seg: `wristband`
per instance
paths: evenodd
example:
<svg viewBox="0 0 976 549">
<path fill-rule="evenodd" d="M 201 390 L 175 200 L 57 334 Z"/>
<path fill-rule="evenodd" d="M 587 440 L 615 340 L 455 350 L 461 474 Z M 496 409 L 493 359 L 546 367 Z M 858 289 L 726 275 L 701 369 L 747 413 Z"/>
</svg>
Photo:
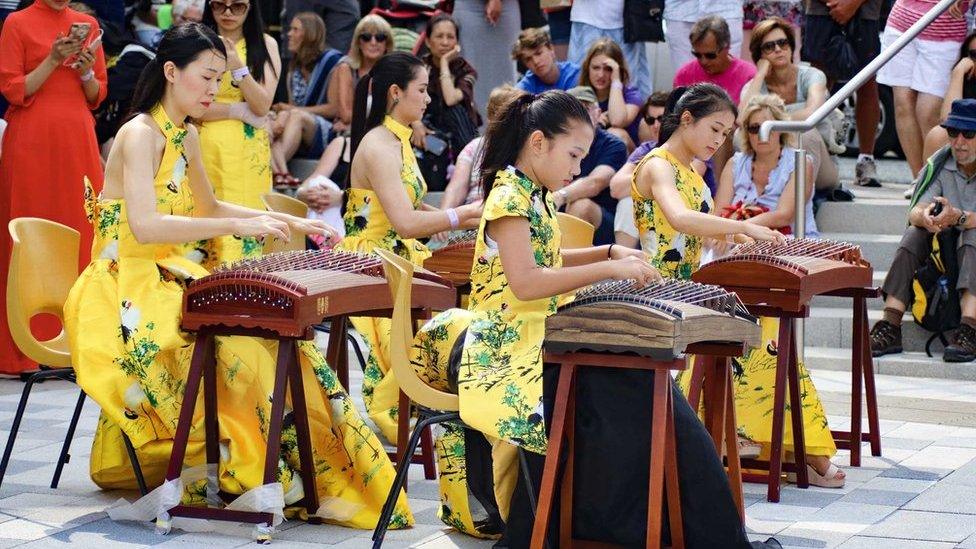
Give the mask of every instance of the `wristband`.
<svg viewBox="0 0 976 549">
<path fill-rule="evenodd" d="M 94 73 L 93 69 L 89 69 L 89 71 L 83 75 L 80 76 L 80 80 L 83 82 L 87 82 L 93 79 L 94 77 Z"/>
<path fill-rule="evenodd" d="M 459 228 L 460 223 L 459 218 L 457 212 L 455 208 L 450 209 L 446 210 L 450 223 L 451 230 Z"/>
<path fill-rule="evenodd" d="M 239 82 L 245 78 L 250 74 L 248 66 L 245 66 L 238 69 L 231 71 L 232 79 L 233 82 Z"/>
<path fill-rule="evenodd" d="M 620 81 L 613 81 L 611 84 L 611 89 L 617 90 L 618 89 L 622 90 L 624 86 L 622 82 Z"/>
<path fill-rule="evenodd" d="M 615 244 L 610 244 L 608 249 L 607 258 L 608 259 L 612 259 L 612 250 Z"/>
</svg>

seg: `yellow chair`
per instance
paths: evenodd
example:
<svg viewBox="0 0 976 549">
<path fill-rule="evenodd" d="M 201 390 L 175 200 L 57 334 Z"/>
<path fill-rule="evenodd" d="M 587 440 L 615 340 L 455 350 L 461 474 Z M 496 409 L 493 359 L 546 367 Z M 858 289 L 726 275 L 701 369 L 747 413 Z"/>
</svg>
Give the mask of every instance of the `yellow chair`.
<svg viewBox="0 0 976 549">
<path fill-rule="evenodd" d="M 307 217 L 308 207 L 305 203 L 301 201 L 281 193 L 272 192 L 261 195 L 261 199 L 267 210 L 280 213 L 284 213 L 303 218 Z M 306 249 L 305 238 L 300 235 L 294 235 L 289 242 L 282 242 L 272 237 L 267 237 L 265 242 L 264 253 L 270 253 L 288 251 L 300 251 Z"/>
<path fill-rule="evenodd" d="M 63 306 L 71 288 L 78 276 L 77 270 L 80 238 L 76 230 L 52 221 L 38 218 L 18 218 L 10 221 L 8 227 L 12 241 L 10 265 L 7 282 L 7 319 L 12 338 L 22 353 L 40 365 L 42 369 L 27 378 L 0 464 L 0 484 L 3 479 L 30 393 L 34 383 L 53 378 L 77 382 L 72 367 L 67 335 L 63 329 L 54 339 L 39 341 L 30 330 L 30 319 L 39 314 L 53 314 L 63 321 Z M 81 390 L 50 486 L 56 489 L 64 465 L 70 457 L 68 452 L 86 396 Z M 134 450 L 128 438 L 123 436 L 141 491 L 147 492 Z M 51 257 L 59 258 L 53 263 Z"/>
<path fill-rule="evenodd" d="M 593 244 L 593 240 L 595 232 L 595 227 L 587 221 L 562 212 L 557 212 L 557 220 L 559 224 L 561 235 L 561 248 L 567 249 L 591 247 Z"/>
</svg>

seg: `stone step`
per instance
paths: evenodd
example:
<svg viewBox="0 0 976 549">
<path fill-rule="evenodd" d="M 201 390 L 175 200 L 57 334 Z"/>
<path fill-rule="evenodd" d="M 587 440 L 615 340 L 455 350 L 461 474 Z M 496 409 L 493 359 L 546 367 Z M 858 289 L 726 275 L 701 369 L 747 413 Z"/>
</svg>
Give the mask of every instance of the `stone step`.
<svg viewBox="0 0 976 549">
<path fill-rule="evenodd" d="M 824 347 L 839 349 L 851 349 L 852 317 L 852 308 L 829 308 L 813 307 L 810 315 L 805 321 L 805 346 Z M 912 352 L 924 352 L 925 345 L 932 334 L 918 326 L 912 318 L 910 313 L 906 312 L 902 325 L 903 349 Z M 869 327 L 882 318 L 882 310 L 868 310 Z M 937 342 L 932 345 L 941 352 L 941 344 Z"/>
<path fill-rule="evenodd" d="M 907 221 L 908 201 L 901 198 L 881 199 L 858 199 L 852 202 L 826 202 L 821 204 L 816 215 L 817 226 L 821 233 L 851 233 L 897 235 L 903 234 Z"/>
<path fill-rule="evenodd" d="M 875 234 L 841 233 L 826 232 L 821 234 L 823 238 L 833 240 L 847 242 L 861 246 L 862 254 L 872 265 L 875 270 L 887 270 L 890 266 L 901 239 L 901 234 Z"/>
<path fill-rule="evenodd" d="M 875 374 L 914 377 L 976 381 L 976 363 L 947 363 L 942 360 L 941 348 L 930 358 L 923 352 L 908 352 L 896 355 L 888 355 L 873 359 Z M 850 350 L 826 347 L 806 346 L 804 359 L 806 367 L 810 370 L 850 371 L 851 365 Z"/>
</svg>

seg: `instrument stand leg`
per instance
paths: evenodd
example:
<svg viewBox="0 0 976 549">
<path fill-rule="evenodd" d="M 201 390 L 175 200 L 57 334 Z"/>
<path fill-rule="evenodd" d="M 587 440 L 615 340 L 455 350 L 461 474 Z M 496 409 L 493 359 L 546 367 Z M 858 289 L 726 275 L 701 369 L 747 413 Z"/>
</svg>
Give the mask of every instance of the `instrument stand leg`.
<svg viewBox="0 0 976 549">
<path fill-rule="evenodd" d="M 780 477 L 782 470 L 785 404 L 785 397 L 787 389 L 787 375 L 789 367 L 791 349 L 793 342 L 793 324 L 790 318 L 779 318 L 778 349 L 774 391 L 773 415 L 770 457 L 767 485 L 767 500 L 771 502 L 779 502 L 780 496 Z"/>
<path fill-rule="evenodd" d="M 553 503 L 558 474 L 559 458 L 563 450 L 563 436 L 565 428 L 569 395 L 575 391 L 575 374 L 576 364 L 562 361 L 557 385 L 553 415 L 536 513 L 532 534 L 530 546 L 536 548 L 543 547 L 546 542 Z"/>
<path fill-rule="evenodd" d="M 330 324 L 329 339 L 326 354 L 327 361 L 334 370 L 340 383 L 345 391 L 350 392 L 349 381 L 348 358 L 348 320 L 346 316 L 336 316 L 331 319 Z"/>
<path fill-rule="evenodd" d="M 793 448 L 797 479 L 797 487 L 802 488 L 808 488 L 808 474 L 806 464 L 803 410 L 800 386 L 798 351 L 799 344 L 794 340 L 790 346 L 789 353 L 789 369 L 788 373 L 790 398 L 790 413 L 792 424 Z"/>
<path fill-rule="evenodd" d="M 288 379 L 298 445 L 300 465 L 300 473 L 303 486 L 304 496 L 302 503 L 309 515 L 309 523 L 321 523 L 321 518 L 314 516 L 318 511 L 319 503 L 315 478 L 315 464 L 312 450 L 310 428 L 301 367 L 296 342 L 288 340 L 279 340 L 279 346 L 292 346 L 291 357 L 288 367 Z"/>
<path fill-rule="evenodd" d="M 670 385 L 670 376 L 668 372 L 658 369 L 656 383 L 664 383 L 668 384 L 667 397 L 666 436 L 665 445 L 665 489 L 667 496 L 667 508 L 671 547 L 676 548 L 683 548 L 685 544 L 683 534 L 683 524 L 678 471 L 677 464 L 676 441 L 674 418 L 674 402 Z"/>
<path fill-rule="evenodd" d="M 879 418 L 873 363 L 873 358 L 871 354 L 869 340 L 867 309 L 866 304 L 862 310 L 862 348 L 862 362 L 869 429 L 868 437 L 872 455 L 877 457 L 882 455 Z"/>
<path fill-rule="evenodd" d="M 730 486 L 742 521 L 745 522 L 744 502 L 741 467 L 738 446 L 738 438 L 737 423 L 731 369 L 726 358 L 723 375 L 726 380 L 725 384 L 726 396 L 726 406 L 724 422 L 726 447 L 726 456 Z"/>
</svg>

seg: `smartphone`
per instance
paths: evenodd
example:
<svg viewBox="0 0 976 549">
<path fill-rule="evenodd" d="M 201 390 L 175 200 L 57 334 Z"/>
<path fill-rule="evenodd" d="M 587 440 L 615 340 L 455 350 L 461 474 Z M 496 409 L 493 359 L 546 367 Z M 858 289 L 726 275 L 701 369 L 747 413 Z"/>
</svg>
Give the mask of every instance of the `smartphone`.
<svg viewBox="0 0 976 549">
<path fill-rule="evenodd" d="M 77 40 L 82 43 L 86 40 L 91 29 L 91 24 L 87 22 L 76 22 L 71 24 L 68 36 L 73 39 Z"/>
<path fill-rule="evenodd" d="M 429 134 L 425 138 L 425 147 L 426 151 L 438 156 L 442 155 L 445 151 L 448 145 L 446 141 L 434 135 Z"/>
<path fill-rule="evenodd" d="M 944 207 L 942 202 L 935 202 L 930 211 L 930 217 L 936 217 L 942 213 Z"/>
</svg>

